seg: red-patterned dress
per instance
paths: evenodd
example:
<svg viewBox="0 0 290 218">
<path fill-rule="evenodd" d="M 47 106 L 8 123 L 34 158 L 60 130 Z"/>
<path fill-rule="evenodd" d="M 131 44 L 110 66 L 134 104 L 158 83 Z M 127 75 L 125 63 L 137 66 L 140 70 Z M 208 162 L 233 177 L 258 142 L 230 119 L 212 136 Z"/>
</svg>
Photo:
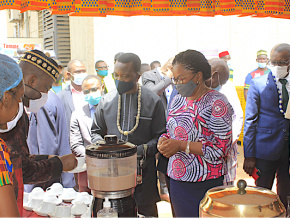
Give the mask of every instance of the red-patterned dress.
<svg viewBox="0 0 290 218">
<path fill-rule="evenodd" d="M 185 154 L 187 153 L 181 151 L 170 157 L 169 160 L 167 173 L 169 177 L 177 181 L 196 182 L 219 178 L 226 173 L 226 167 L 225 158 L 232 144 L 232 122 L 233 110 L 226 97 L 217 91 L 211 90 L 198 99 L 196 100 L 188 100 L 185 98 L 178 95 L 174 98 L 169 108 L 167 122 L 167 133 L 162 135 L 163 137 L 185 141 L 201 142 L 203 145 L 202 149 L 203 155 Z"/>
</svg>

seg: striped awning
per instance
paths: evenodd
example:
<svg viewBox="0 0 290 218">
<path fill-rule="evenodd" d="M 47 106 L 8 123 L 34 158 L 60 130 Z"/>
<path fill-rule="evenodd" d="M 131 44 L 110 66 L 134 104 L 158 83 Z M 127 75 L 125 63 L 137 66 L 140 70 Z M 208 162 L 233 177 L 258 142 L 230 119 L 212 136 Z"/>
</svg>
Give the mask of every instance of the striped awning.
<svg viewBox="0 0 290 218">
<path fill-rule="evenodd" d="M 261 17 L 290 18 L 290 0 L 0 0 L 0 9 L 16 9 L 22 12 L 29 10 L 39 10 L 48 9 L 54 14 L 68 14 L 71 16 L 105 16 L 109 15 L 132 16 L 140 15 L 159 16 L 186 16 L 195 15 L 204 16 L 227 15 L 252 16 Z"/>
</svg>

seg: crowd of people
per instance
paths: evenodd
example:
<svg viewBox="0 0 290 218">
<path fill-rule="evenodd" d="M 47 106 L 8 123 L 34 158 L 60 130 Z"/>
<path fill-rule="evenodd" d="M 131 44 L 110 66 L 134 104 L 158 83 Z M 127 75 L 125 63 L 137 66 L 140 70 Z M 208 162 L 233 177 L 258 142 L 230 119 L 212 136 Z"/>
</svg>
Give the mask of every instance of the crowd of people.
<svg viewBox="0 0 290 218">
<path fill-rule="evenodd" d="M 98 60 L 95 64 L 95 72 L 87 72 L 85 64 L 79 59 L 70 60 L 66 68 L 57 60 L 37 50 L 27 51 L 18 63 L 4 55 L 0 55 L 0 149 L 1 164 L 0 191 L 3 202 L 0 206 L 0 216 L 21 216 L 23 209 L 23 191 L 29 192 L 36 186 L 45 188 L 56 182 L 62 183 L 64 187 L 72 187 L 81 192 L 90 192 L 86 171 L 75 175 L 67 172 L 74 169 L 77 164 L 76 157 L 85 157 L 85 147 L 102 139 L 107 135 L 114 135 L 137 146 L 137 155 L 142 158 L 142 183 L 135 187 L 134 197 L 139 215 L 158 217 L 158 213 L 156 204 L 162 197 L 171 203 L 173 215 L 177 217 L 199 217 L 199 203 L 209 189 L 220 185 L 233 185 L 236 177 L 238 141 L 244 122 L 244 171 L 250 175 L 257 169 L 260 175 L 256 182 L 257 186 L 271 189 L 276 175 L 277 181 L 277 192 L 283 204 L 287 206 L 287 198 L 290 194 L 289 167 L 289 119 L 286 115 L 290 89 L 290 45 L 284 43 L 273 47 L 269 60 L 266 50 L 257 51 L 257 69 L 249 73 L 245 79 L 244 96 L 247 102 L 245 117 L 233 82 L 234 72 L 230 67 L 230 55 L 228 51 L 221 52 L 218 58 L 207 60 L 203 54 L 195 50 L 186 50 L 170 58 L 163 66 L 158 60 L 149 64 L 142 63 L 137 54 L 121 52 L 115 55 L 112 73 L 104 60 Z M 157 185 L 157 178 L 160 184 L 160 194 Z"/>
</svg>

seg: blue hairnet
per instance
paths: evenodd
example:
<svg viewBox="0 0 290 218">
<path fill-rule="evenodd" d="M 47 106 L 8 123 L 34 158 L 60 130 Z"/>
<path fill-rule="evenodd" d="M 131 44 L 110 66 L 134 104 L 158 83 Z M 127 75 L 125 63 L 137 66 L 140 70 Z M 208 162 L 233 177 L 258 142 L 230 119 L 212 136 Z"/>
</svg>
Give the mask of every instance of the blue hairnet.
<svg viewBox="0 0 290 218">
<path fill-rule="evenodd" d="M 4 93 L 4 92 L 16 87 L 21 82 L 23 78 L 23 74 L 21 69 L 15 61 L 6 55 L 0 54 L 0 100 L 2 100 Z"/>
</svg>

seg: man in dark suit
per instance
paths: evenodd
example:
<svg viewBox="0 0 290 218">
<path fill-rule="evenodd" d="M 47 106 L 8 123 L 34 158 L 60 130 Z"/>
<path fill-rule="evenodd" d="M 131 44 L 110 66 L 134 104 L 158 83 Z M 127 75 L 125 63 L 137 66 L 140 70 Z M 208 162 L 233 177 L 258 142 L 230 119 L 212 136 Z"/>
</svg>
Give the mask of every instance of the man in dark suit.
<svg viewBox="0 0 290 218">
<path fill-rule="evenodd" d="M 172 74 L 171 70 L 173 57 L 166 62 L 164 66 L 160 67 L 156 67 L 156 68 L 150 71 L 144 72 L 142 75 L 142 82 L 143 86 L 149 89 L 155 93 L 160 97 L 162 104 L 164 108 L 165 114 L 167 114 L 167 107 L 170 97 L 172 90 Z M 158 154 L 158 165 L 157 165 L 159 181 L 160 181 L 160 192 L 161 192 L 160 196 L 162 200 L 170 201 L 168 196 L 169 182 L 169 177 L 165 174 L 167 174 L 167 168 L 168 158 L 167 158 L 160 154 Z"/>
<path fill-rule="evenodd" d="M 167 104 L 169 100 L 171 92 L 172 92 L 172 73 L 170 69 L 171 69 L 173 57 L 167 61 L 165 65 L 160 68 L 161 67 L 158 67 L 150 71 L 145 72 L 142 76 L 142 82 L 143 86 L 149 89 L 155 93 L 160 97 L 165 110 L 166 112 L 167 110 Z"/>
<path fill-rule="evenodd" d="M 244 129 L 244 153 L 245 157 L 243 169 L 251 176 L 256 167 L 260 172 L 260 176 L 256 181 L 256 185 L 264 188 L 271 189 L 276 174 L 277 182 L 277 192 L 283 204 L 287 207 L 287 198 L 290 194 L 289 163 L 289 126 L 290 122 L 284 115 L 288 104 L 290 87 L 290 77 L 289 73 L 290 67 L 290 45 L 285 43 L 277 45 L 272 49 L 268 65 L 271 71 L 269 74 L 251 80 L 250 88 L 248 92 Z"/>
<path fill-rule="evenodd" d="M 65 89 L 58 93 L 57 94 L 63 103 L 65 108 L 67 126 L 69 130 L 70 128 L 70 121 L 72 113 L 75 109 L 80 108 L 81 108 L 86 104 L 84 96 L 82 92 L 82 86 L 81 86 L 84 79 L 87 75 L 86 68 L 83 63 L 82 61 L 75 59 L 76 60 L 71 60 L 68 64 L 68 70 L 67 75 L 70 76 L 71 80 L 71 85 L 68 85 Z"/>
</svg>

